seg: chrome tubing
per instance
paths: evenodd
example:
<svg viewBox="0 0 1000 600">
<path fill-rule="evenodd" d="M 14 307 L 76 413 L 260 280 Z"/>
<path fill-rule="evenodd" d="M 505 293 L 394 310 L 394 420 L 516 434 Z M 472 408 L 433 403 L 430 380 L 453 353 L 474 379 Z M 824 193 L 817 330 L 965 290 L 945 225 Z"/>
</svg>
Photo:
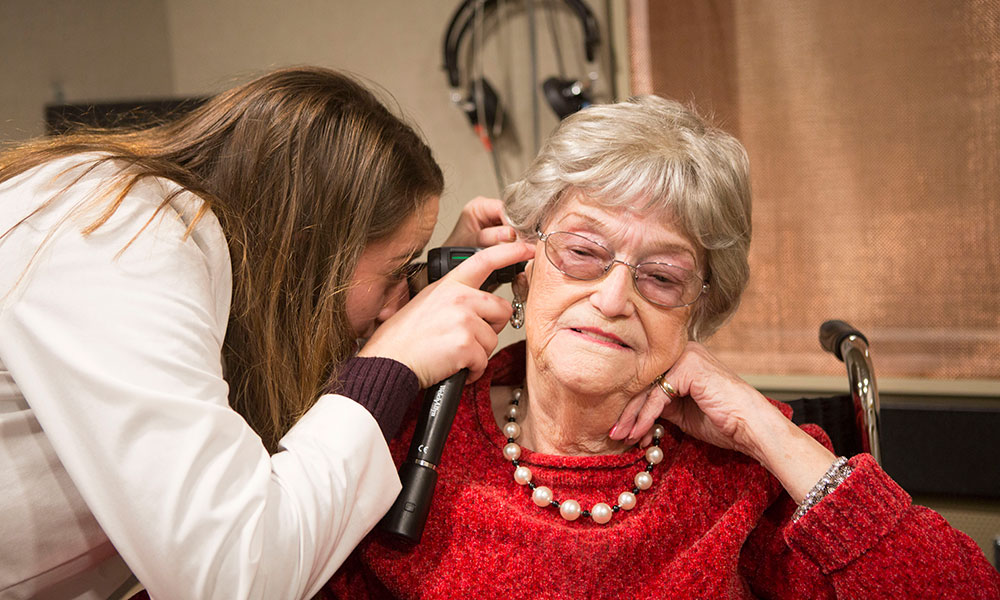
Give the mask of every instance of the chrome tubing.
<svg viewBox="0 0 1000 600">
<path fill-rule="evenodd" d="M 822 347 L 846 364 L 855 412 L 861 415 L 861 427 L 862 449 L 872 455 L 881 466 L 880 427 L 880 413 L 877 386 L 867 340 L 863 334 L 848 323 L 840 320 L 829 320 L 822 324 L 819 331 L 819 340 Z"/>
<path fill-rule="evenodd" d="M 846 366 L 855 408 L 861 410 L 863 434 L 862 441 L 864 450 L 870 453 L 878 463 L 882 464 L 879 435 L 880 427 L 880 412 L 877 385 L 867 342 L 861 335 L 850 335 L 840 342 L 840 353 Z"/>
</svg>

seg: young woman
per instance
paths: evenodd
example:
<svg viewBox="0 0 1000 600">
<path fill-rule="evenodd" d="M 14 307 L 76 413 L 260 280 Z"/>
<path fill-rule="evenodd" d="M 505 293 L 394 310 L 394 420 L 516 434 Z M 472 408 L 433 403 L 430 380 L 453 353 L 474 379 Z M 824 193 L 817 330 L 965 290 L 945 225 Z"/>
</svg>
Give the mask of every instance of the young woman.
<svg viewBox="0 0 1000 600">
<path fill-rule="evenodd" d="M 524 244 L 504 244 L 480 253 L 408 303 L 406 276 L 434 229 L 443 176 L 425 143 L 363 86 L 342 74 L 312 67 L 277 71 L 221 94 L 174 123 L 136 132 L 84 133 L 27 143 L 0 156 L 0 549 L 0 597 L 108 597 L 133 571 L 154 598 L 244 597 L 295 598 L 312 596 L 390 505 L 400 487 L 386 444 L 416 391 L 466 366 L 478 377 L 512 308 L 477 288 L 491 270 L 531 256 Z M 500 205 L 480 198 L 468 204 L 449 243 L 487 246 L 514 233 L 499 223 Z"/>
</svg>

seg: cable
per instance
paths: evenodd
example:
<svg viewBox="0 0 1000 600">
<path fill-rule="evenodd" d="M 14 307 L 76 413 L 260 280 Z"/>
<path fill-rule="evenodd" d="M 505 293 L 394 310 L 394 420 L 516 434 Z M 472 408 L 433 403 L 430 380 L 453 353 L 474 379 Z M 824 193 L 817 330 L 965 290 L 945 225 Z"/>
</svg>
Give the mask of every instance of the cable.
<svg viewBox="0 0 1000 600">
<path fill-rule="evenodd" d="M 559 34 L 556 27 L 554 9 L 551 2 L 546 4 L 544 10 L 552 41 L 557 63 L 558 74 L 561 79 L 566 77 L 566 71 L 559 42 Z"/>
<path fill-rule="evenodd" d="M 484 69 L 482 64 L 483 58 L 484 32 L 484 14 L 485 0 L 477 0 L 475 8 L 475 23 L 473 27 L 473 42 L 475 81 L 474 92 L 478 123 L 474 128 L 490 157 L 499 191 L 501 195 L 504 187 L 504 180 L 501 167 L 494 142 L 495 136 L 486 119 L 483 86 Z"/>
<path fill-rule="evenodd" d="M 617 71 L 617 56 L 614 43 L 608 43 L 608 75 L 607 79 L 610 83 L 611 101 L 616 102 L 620 100 L 618 92 Z M 605 13 L 606 35 L 608 40 L 613 40 L 614 29 L 612 20 L 614 15 L 613 11 L 612 0 L 605 0 Z"/>
<path fill-rule="evenodd" d="M 511 29 L 510 25 L 511 5 L 511 0 L 498 0 L 496 11 L 498 22 L 497 33 L 498 31 L 498 51 L 503 77 L 503 89 L 512 90 L 513 88 L 511 60 L 511 49 L 513 46 L 510 41 Z"/>
<path fill-rule="evenodd" d="M 536 155 L 540 148 L 540 110 L 538 97 L 539 92 L 535 87 L 538 77 L 538 56 L 535 15 L 534 10 L 534 0 L 526 0 L 529 29 L 531 66 L 530 71 L 531 82 L 530 87 L 532 95 L 533 150 Z"/>
</svg>

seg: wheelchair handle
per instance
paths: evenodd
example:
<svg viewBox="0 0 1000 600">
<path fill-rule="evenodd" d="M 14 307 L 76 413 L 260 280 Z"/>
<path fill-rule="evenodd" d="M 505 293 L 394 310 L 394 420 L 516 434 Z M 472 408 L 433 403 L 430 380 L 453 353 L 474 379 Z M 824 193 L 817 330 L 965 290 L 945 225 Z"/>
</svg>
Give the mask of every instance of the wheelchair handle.
<svg viewBox="0 0 1000 600">
<path fill-rule="evenodd" d="M 847 322 L 839 320 L 828 320 L 821 325 L 819 333 L 819 341 L 824 350 L 833 354 L 841 361 L 845 361 L 842 349 L 842 345 L 843 341 L 851 336 L 855 336 L 861 339 L 867 345 L 868 341 L 862 333 Z"/>
<path fill-rule="evenodd" d="M 831 320 L 823 323 L 820 328 L 819 339 L 821 346 L 844 363 L 847 369 L 855 408 L 860 412 L 862 420 L 862 443 L 864 450 L 868 452 L 881 464 L 880 431 L 880 410 L 877 386 L 867 340 L 863 334 L 848 323 L 838 320 Z"/>
</svg>

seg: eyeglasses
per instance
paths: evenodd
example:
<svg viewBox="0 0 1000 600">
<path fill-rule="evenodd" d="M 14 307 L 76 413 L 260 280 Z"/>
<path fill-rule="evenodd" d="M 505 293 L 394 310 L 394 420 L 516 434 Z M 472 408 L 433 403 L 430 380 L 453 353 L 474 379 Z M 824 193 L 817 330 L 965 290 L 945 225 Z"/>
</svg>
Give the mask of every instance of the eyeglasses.
<svg viewBox="0 0 1000 600">
<path fill-rule="evenodd" d="M 692 271 L 668 263 L 648 262 L 635 265 L 614 258 L 614 253 L 596 242 L 577 234 L 559 231 L 543 234 L 538 230 L 539 239 L 545 243 L 545 254 L 550 263 L 562 273 L 572 278 L 586 281 L 599 279 L 608 273 L 616 262 L 625 265 L 631 272 L 636 290 L 646 300 L 653 304 L 668 308 L 678 308 L 692 304 L 709 289 L 709 284 Z"/>
</svg>

